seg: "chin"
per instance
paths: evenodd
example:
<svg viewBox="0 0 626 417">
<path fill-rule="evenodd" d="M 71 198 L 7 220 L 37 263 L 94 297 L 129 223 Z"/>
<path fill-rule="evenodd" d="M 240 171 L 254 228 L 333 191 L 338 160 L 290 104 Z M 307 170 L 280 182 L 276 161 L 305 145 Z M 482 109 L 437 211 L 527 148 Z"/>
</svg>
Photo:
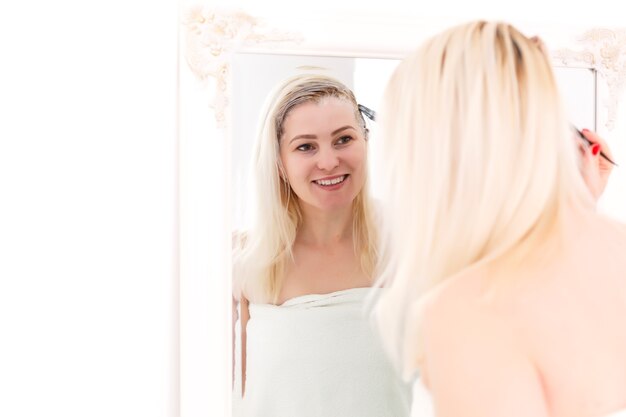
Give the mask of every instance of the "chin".
<svg viewBox="0 0 626 417">
<path fill-rule="evenodd" d="M 351 207 L 355 199 L 356 198 L 351 199 L 347 198 L 342 200 L 330 201 L 321 201 L 314 205 L 319 209 L 331 211 L 343 209 Z"/>
<path fill-rule="evenodd" d="M 351 207 L 359 192 L 356 193 L 351 190 L 342 190 L 341 192 L 334 195 L 329 195 L 319 194 L 316 189 L 315 191 L 311 192 L 305 197 L 304 196 L 300 197 L 300 201 L 308 206 L 321 211 L 332 211 L 339 210 Z"/>
</svg>

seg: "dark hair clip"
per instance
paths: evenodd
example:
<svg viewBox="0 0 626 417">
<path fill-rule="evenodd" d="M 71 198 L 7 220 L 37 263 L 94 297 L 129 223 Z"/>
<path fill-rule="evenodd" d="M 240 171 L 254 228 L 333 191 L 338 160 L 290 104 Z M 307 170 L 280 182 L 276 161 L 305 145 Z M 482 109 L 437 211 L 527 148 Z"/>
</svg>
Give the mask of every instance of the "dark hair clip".
<svg viewBox="0 0 626 417">
<path fill-rule="evenodd" d="M 363 115 L 370 119 L 370 120 L 375 121 L 376 119 L 376 112 L 363 105 L 359 104 L 358 105 L 358 109 L 361 113 Z"/>
</svg>

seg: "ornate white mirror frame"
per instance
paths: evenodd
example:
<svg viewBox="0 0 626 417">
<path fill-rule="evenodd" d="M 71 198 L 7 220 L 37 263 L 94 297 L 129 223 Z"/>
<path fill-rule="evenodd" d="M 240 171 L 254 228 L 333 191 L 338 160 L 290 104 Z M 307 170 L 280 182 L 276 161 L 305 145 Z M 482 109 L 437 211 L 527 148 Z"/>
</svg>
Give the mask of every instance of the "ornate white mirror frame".
<svg viewBox="0 0 626 417">
<path fill-rule="evenodd" d="M 202 415 L 230 415 L 230 399 L 231 356 L 229 334 L 231 316 L 230 299 L 230 169 L 229 122 L 229 103 L 230 63 L 233 52 L 247 52 L 356 57 L 401 58 L 427 37 L 458 21 L 384 14 L 339 16 L 327 14 L 287 17 L 276 20 L 256 18 L 242 11 L 194 6 L 184 9 L 179 61 L 179 117 L 180 315 L 180 396 L 181 416 Z M 597 71 L 596 130 L 608 140 L 618 161 L 626 161 L 626 147 L 617 138 L 624 127 L 618 103 L 626 75 L 626 31 L 595 28 L 574 31 L 560 28 L 556 25 L 530 26 L 510 21 L 526 33 L 539 35 L 549 47 L 556 65 L 590 68 Z M 623 178 L 611 179 L 619 185 L 626 182 Z"/>
</svg>

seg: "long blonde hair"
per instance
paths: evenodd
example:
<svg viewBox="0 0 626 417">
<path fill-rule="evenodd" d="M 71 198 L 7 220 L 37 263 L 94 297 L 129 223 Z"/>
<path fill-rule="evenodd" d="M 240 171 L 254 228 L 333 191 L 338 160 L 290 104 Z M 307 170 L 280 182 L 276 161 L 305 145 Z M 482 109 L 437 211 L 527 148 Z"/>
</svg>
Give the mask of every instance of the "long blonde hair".
<svg viewBox="0 0 626 417">
<path fill-rule="evenodd" d="M 311 102 L 319 103 L 323 98 L 332 97 L 347 101 L 354 106 L 355 117 L 367 138 L 367 129 L 354 95 L 351 90 L 337 80 L 327 76 L 306 74 L 292 77 L 277 86 L 269 96 L 261 116 L 253 157 L 253 172 L 255 193 L 252 211 L 254 216 L 250 230 L 236 238 L 233 269 L 236 296 L 242 295 L 254 302 L 276 302 L 279 295 L 286 262 L 290 260 L 297 231 L 302 221 L 299 199 L 288 184 L 279 158 L 280 140 L 283 133 L 283 123 L 289 112 L 302 103 Z M 371 277 L 376 263 L 377 241 L 366 180 L 365 185 L 353 202 L 353 236 L 356 253 L 360 256 L 361 268 Z"/>
<path fill-rule="evenodd" d="M 388 83 L 382 111 L 382 139 L 384 150 L 386 190 L 389 194 L 384 198 L 381 265 L 381 282 L 389 288 L 377 305 L 377 318 L 384 337 L 400 363 L 415 346 L 405 346 L 407 329 L 420 325 L 406 320 L 425 294 L 448 278 L 466 269 L 535 245 L 557 230 L 565 204 L 587 205 L 591 201 L 578 170 L 575 142 L 566 119 L 549 59 L 539 46 L 508 24 L 476 21 L 450 29 L 430 39 L 401 63 Z"/>
</svg>

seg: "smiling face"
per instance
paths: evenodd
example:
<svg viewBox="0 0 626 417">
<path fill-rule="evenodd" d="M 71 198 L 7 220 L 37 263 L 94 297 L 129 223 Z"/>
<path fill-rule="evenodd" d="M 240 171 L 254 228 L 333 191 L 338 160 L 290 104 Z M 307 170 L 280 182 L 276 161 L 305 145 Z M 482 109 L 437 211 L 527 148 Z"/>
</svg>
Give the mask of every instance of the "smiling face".
<svg viewBox="0 0 626 417">
<path fill-rule="evenodd" d="M 288 181 L 303 207 L 307 206 L 326 211 L 349 207 L 364 186 L 366 171 L 366 144 L 363 129 L 357 121 L 353 104 L 346 100 L 333 97 L 327 97 L 318 102 L 309 101 L 294 107 L 288 114 L 283 124 L 283 134 L 280 140 L 280 158 Z"/>
</svg>

